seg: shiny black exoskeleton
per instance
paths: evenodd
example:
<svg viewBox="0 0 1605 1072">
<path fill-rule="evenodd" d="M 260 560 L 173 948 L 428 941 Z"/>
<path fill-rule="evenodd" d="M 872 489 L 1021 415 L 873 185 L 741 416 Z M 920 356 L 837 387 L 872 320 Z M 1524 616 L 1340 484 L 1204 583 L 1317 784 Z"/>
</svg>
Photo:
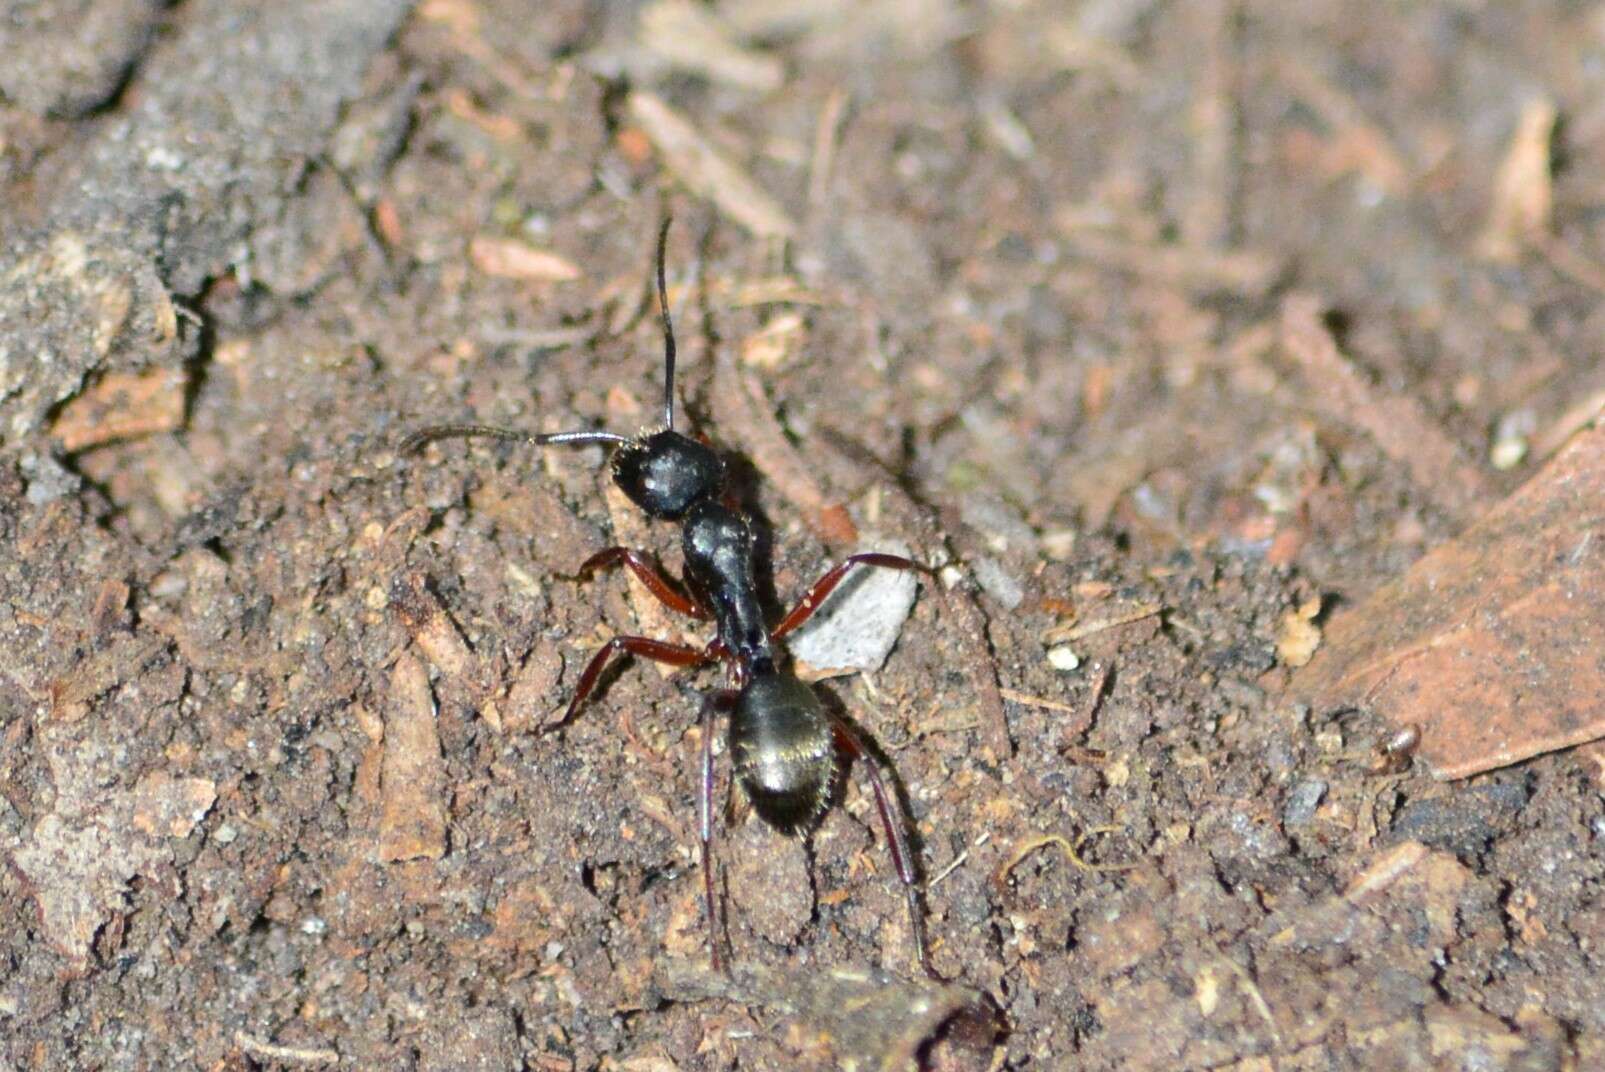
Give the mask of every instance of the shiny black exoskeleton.
<svg viewBox="0 0 1605 1072">
<path fill-rule="evenodd" d="M 669 223 L 665 220 L 657 245 L 657 287 L 665 341 L 664 429 L 632 439 L 602 431 L 532 434 L 479 425 L 435 425 L 412 434 L 401 446 L 406 452 L 443 437 L 488 436 L 543 445 L 596 444 L 613 446 L 611 477 L 624 494 L 651 517 L 679 523 L 690 597 L 677 590 L 645 555 L 624 547 L 608 547 L 587 559 L 579 574 L 620 565 L 628 567 L 659 600 L 680 613 L 715 621 L 716 637 L 702 649 L 641 636 L 615 636 L 587 663 L 563 718 L 548 729 L 569 723 L 612 658 L 624 652 L 683 667 L 722 661 L 730 667 L 737 688 L 715 693 L 703 706 L 700 829 L 706 905 L 714 964 L 722 969 L 711 851 L 713 824 L 713 718 L 716 712 L 729 713 L 727 742 L 735 778 L 763 821 L 785 834 L 809 831 L 828 808 L 843 751 L 862 762 L 873 789 L 893 860 L 906 893 L 916 955 L 924 971 L 935 978 L 927 950 L 916 879 L 900 812 L 859 736 L 846 722 L 826 709 L 814 691 L 783 667 L 774 643 L 805 622 L 855 565 L 920 570 L 912 560 L 878 552 L 852 555 L 821 577 L 774 629 L 768 627 L 756 592 L 753 533 L 748 519 L 725 494 L 725 464 L 713 448 L 674 429 L 674 375 L 676 350 L 666 291 L 665 250 Z"/>
</svg>

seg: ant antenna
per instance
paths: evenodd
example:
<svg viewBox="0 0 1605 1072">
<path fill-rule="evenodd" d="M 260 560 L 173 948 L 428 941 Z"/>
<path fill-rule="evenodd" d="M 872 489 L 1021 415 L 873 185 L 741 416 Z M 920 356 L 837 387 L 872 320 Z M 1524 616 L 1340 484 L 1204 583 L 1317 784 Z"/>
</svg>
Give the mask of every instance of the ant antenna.
<svg viewBox="0 0 1605 1072">
<path fill-rule="evenodd" d="M 581 445 L 600 444 L 621 445 L 629 442 L 628 437 L 604 431 L 579 431 L 545 434 L 530 433 L 478 424 L 453 424 L 428 427 L 415 432 L 404 439 L 399 446 L 399 452 L 405 454 L 414 452 L 429 442 L 449 438 L 486 437 L 526 443 L 537 446 L 556 445 Z"/>
<path fill-rule="evenodd" d="M 666 244 L 667 236 L 673 216 L 666 216 L 661 226 L 657 248 L 657 284 L 661 318 L 665 337 L 665 403 L 664 407 L 666 428 L 672 432 L 674 425 L 674 395 L 673 390 L 676 356 L 676 348 L 667 296 L 665 272 Z"/>
</svg>

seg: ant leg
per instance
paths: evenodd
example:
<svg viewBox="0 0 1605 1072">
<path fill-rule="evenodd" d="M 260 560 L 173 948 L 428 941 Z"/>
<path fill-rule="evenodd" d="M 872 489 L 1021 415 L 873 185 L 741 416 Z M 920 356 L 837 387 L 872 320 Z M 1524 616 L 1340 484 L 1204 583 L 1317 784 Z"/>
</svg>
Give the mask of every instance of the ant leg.
<svg viewBox="0 0 1605 1072">
<path fill-rule="evenodd" d="M 711 613 L 699 603 L 678 592 L 650 559 L 638 551 L 615 545 L 593 554 L 580 567 L 576 575 L 580 579 L 586 579 L 597 570 L 615 567 L 622 563 L 628 567 L 631 571 L 657 599 L 672 610 L 691 617 L 706 620 L 712 617 Z"/>
<path fill-rule="evenodd" d="M 581 705 L 591 692 L 599 676 L 608 663 L 621 651 L 675 666 L 692 667 L 704 664 L 709 661 L 706 653 L 684 645 L 638 636 L 616 636 L 609 640 L 588 663 L 580 678 L 573 697 L 562 719 L 538 731 L 542 734 L 554 732 L 570 723 Z"/>
<path fill-rule="evenodd" d="M 701 722 L 702 743 L 701 754 L 700 839 L 706 913 L 713 970 L 728 975 L 728 966 L 723 957 L 717 900 L 712 844 L 714 831 L 714 801 L 715 779 L 713 756 L 714 718 L 715 711 L 728 709 L 737 694 L 732 691 L 722 691 L 704 699 Z"/>
<path fill-rule="evenodd" d="M 919 897 L 919 887 L 906 837 L 907 818 L 903 814 L 895 798 L 888 790 L 877 768 L 877 764 L 859 736 L 843 719 L 833 715 L 832 720 L 840 742 L 854 759 L 860 761 L 871 784 L 886 835 L 889 851 L 906 895 L 915 952 L 921 968 L 930 979 L 945 981 L 935 970 L 930 959 Z"/>
<path fill-rule="evenodd" d="M 913 570 L 929 573 L 930 568 L 903 556 L 867 551 L 849 556 L 814 583 L 805 593 L 798 603 L 771 633 L 771 639 L 780 639 L 806 622 L 855 565 L 864 565 L 903 570 Z"/>
</svg>

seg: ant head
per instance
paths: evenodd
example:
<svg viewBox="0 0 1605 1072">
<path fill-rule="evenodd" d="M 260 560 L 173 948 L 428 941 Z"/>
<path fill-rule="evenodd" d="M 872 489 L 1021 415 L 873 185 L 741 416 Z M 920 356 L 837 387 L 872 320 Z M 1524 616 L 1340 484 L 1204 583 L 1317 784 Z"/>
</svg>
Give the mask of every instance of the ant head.
<svg viewBox="0 0 1605 1072">
<path fill-rule="evenodd" d="M 665 252 L 670 220 L 665 218 L 659 233 L 657 252 L 657 289 L 665 343 L 665 430 L 630 441 L 614 454 L 612 466 L 615 483 L 640 509 L 656 519 L 677 520 L 696 502 L 712 498 L 719 492 L 724 480 L 724 464 L 714 449 L 674 430 L 674 380 L 676 348 L 668 305 L 665 271 Z"/>
<path fill-rule="evenodd" d="M 666 520 L 678 520 L 695 502 L 715 496 L 723 485 L 724 465 L 717 452 L 704 444 L 673 430 L 664 430 L 630 442 L 616 451 L 612 460 L 613 480 L 629 499 L 651 517 Z"/>
</svg>

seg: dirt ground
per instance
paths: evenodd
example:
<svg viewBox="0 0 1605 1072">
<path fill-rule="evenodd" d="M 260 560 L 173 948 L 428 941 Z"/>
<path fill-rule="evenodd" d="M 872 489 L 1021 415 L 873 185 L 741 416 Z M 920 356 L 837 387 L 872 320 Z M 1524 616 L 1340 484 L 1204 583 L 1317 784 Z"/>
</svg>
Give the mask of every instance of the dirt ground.
<svg viewBox="0 0 1605 1072">
<path fill-rule="evenodd" d="M 9 6 L 0 60 L 0 936 L 0 1070 L 313 1068 L 598 1070 L 961 1069 L 1605 1069 L 1605 757 L 1585 747 L 1448 783 L 1388 744 L 1388 711 L 1312 708 L 1289 688 L 1324 625 L 1519 487 L 1605 388 L 1605 8 L 1597 4 L 1037 0 L 731 0 L 727 2 L 48 0 Z M 601 453 L 450 442 L 398 455 L 407 431 L 443 420 L 633 432 L 655 421 L 663 374 L 649 269 L 665 211 L 687 419 L 735 457 L 761 529 L 774 611 L 861 540 L 898 539 L 944 571 L 921 590 L 884 667 L 819 685 L 891 765 L 912 820 L 941 992 L 915 986 L 908 924 L 869 790 L 855 770 L 811 838 L 773 834 L 732 793 L 718 846 L 736 980 L 708 978 L 697 859 L 698 697 L 723 677 L 626 665 L 568 729 L 547 736 L 588 656 L 616 631 L 679 639 L 688 629 L 617 575 L 579 583 L 574 567 L 610 542 L 646 547 L 678 573 L 675 533 L 612 499 Z M 998 1009 L 996 1040 L 976 1009 L 892 1036 L 913 1007 L 985 993 Z M 1337 371 L 1292 339 L 1331 339 Z"/>
</svg>

